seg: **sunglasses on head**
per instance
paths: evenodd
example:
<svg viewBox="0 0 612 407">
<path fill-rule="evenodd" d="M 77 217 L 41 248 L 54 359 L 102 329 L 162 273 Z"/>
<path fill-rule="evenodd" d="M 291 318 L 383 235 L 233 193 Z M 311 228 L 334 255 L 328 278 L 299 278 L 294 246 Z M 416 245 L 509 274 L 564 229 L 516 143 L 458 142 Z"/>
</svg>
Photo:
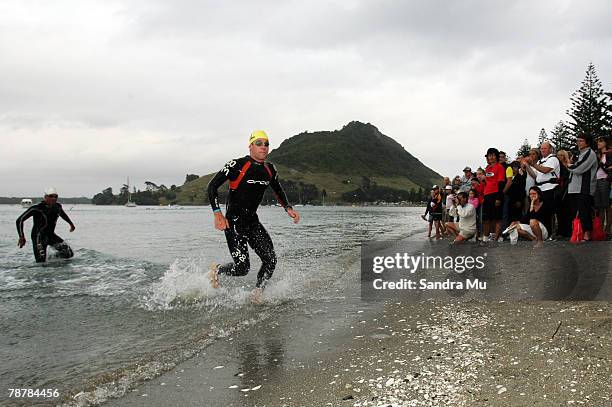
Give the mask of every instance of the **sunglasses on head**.
<svg viewBox="0 0 612 407">
<path fill-rule="evenodd" d="M 255 141 L 254 144 L 259 147 L 263 146 L 268 147 L 269 147 L 269 142 L 266 141 L 266 142 L 258 140 L 259 141 Z"/>
</svg>

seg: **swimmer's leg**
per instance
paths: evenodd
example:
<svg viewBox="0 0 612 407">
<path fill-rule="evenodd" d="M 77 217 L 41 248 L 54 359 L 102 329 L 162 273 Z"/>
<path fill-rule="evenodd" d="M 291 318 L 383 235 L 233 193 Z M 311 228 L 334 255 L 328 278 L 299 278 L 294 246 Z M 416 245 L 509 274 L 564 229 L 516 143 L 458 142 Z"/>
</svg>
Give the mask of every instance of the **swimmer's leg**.
<svg viewBox="0 0 612 407">
<path fill-rule="evenodd" d="M 224 274 L 232 276 L 244 276 L 250 271 L 250 262 L 247 242 L 247 238 L 239 234 L 233 226 L 225 230 L 225 233 L 228 246 L 233 262 L 225 264 L 219 266 L 218 270 L 218 274 Z"/>
<path fill-rule="evenodd" d="M 32 231 L 31 237 L 33 249 L 34 254 L 36 263 L 42 263 L 46 262 L 47 256 L 47 245 L 48 245 L 46 240 L 42 234 L 38 232 Z"/>
<path fill-rule="evenodd" d="M 277 258 L 274 250 L 273 243 L 268 233 L 261 223 L 258 222 L 251 230 L 248 236 L 248 242 L 255 252 L 262 259 L 262 264 L 257 276 L 256 288 L 264 288 L 267 281 L 271 278 L 277 263 Z"/>
<path fill-rule="evenodd" d="M 57 252 L 57 256 L 61 258 L 68 259 L 73 257 L 74 255 L 73 251 L 69 245 L 60 237 L 54 234 L 50 239 L 49 243 Z"/>
</svg>

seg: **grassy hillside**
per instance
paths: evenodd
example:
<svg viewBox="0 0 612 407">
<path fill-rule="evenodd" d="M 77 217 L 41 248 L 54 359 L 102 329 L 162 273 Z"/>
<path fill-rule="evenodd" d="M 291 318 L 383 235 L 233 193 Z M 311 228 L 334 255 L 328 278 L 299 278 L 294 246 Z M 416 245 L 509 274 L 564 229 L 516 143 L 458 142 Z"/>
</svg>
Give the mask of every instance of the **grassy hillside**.
<svg viewBox="0 0 612 407">
<path fill-rule="evenodd" d="M 351 122 L 340 130 L 298 134 L 282 142 L 280 146 L 270 153 L 269 160 L 275 164 L 279 171 L 280 178 L 292 202 L 300 200 L 320 202 L 324 190 L 327 202 L 342 202 L 359 189 L 363 191 L 375 191 L 379 186 L 399 193 L 422 188 L 426 190 L 434 183 L 440 182 L 441 176 L 424 165 L 394 140 L 380 133 L 376 127 L 358 122 Z M 178 203 L 183 205 L 208 203 L 205 192 L 206 186 L 214 174 L 209 174 L 184 184 L 177 197 Z M 227 189 L 227 184 L 219 191 L 223 195 Z"/>
</svg>

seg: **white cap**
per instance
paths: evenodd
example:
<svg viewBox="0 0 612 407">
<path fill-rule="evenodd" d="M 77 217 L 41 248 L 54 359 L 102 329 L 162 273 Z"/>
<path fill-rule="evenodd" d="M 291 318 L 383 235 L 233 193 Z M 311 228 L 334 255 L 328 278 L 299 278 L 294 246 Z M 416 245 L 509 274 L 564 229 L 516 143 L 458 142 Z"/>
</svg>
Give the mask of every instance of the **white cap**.
<svg viewBox="0 0 612 407">
<path fill-rule="evenodd" d="M 53 187 L 48 187 L 45 191 L 45 196 L 52 195 L 58 195 L 57 192 L 57 190 Z"/>
</svg>

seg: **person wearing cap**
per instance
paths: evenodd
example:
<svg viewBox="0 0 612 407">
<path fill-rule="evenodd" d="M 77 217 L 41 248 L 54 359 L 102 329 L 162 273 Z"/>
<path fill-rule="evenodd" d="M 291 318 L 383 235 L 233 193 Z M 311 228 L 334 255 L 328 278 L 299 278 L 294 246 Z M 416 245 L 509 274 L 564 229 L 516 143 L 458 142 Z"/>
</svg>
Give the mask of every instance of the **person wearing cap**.
<svg viewBox="0 0 612 407">
<path fill-rule="evenodd" d="M 18 244 L 18 248 L 23 248 L 26 243 L 24 231 L 24 222 L 31 217 L 33 217 L 33 227 L 31 233 L 32 242 L 35 259 L 37 263 L 42 263 L 47 261 L 47 247 L 52 246 L 57 252 L 58 257 L 65 258 L 69 258 L 73 257 L 73 252 L 71 248 L 62 238 L 55 234 L 55 229 L 58 217 L 60 217 L 70 225 L 70 232 L 75 231 L 75 226 L 63 209 L 61 204 L 57 203 L 58 195 L 56 189 L 50 186 L 45 192 L 44 199 L 39 203 L 30 207 L 20 216 L 16 219 L 16 225 L 19 237 Z"/>
<path fill-rule="evenodd" d="M 483 207 L 483 242 L 492 239 L 497 242 L 501 234 L 502 204 L 504 195 L 503 191 L 506 181 L 504 168 L 499 162 L 499 151 L 495 148 L 488 148 L 486 157 L 488 165 L 485 169 L 485 183 Z"/>
<path fill-rule="evenodd" d="M 463 170 L 464 175 L 460 178 L 461 182 L 460 192 L 463 192 L 468 193 L 472 186 L 471 181 L 474 176 L 470 167 L 466 166 Z"/>
<path fill-rule="evenodd" d="M 263 261 L 257 276 L 256 286 L 251 297 L 254 302 L 259 302 L 266 284 L 274 272 L 277 260 L 272 241 L 267 231 L 260 222 L 256 213 L 268 186 L 272 187 L 278 202 L 296 224 L 300 219 L 299 213 L 293 210 L 282 187 L 279 182 L 277 170 L 273 164 L 266 161 L 269 151 L 269 138 L 263 130 L 254 130 L 249 137 L 249 155 L 229 161 L 211 180 L 207 187 L 207 193 L 214 215 L 215 228 L 224 232 L 233 262 L 221 265 L 213 264 L 208 276 L 214 289 L 219 288 L 219 275 L 243 276 L 250 272 L 249 245 Z M 221 210 L 218 200 L 218 188 L 229 180 L 229 192 L 227 198 L 225 216 Z"/>
</svg>

